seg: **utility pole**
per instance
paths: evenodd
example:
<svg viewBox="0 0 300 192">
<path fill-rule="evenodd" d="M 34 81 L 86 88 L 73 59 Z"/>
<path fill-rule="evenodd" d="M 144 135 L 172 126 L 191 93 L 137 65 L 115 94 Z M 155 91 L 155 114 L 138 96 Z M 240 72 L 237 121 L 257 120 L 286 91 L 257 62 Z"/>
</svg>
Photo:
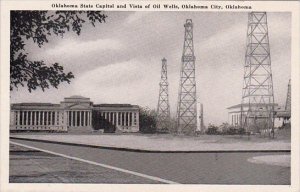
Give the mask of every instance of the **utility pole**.
<svg viewBox="0 0 300 192">
<path fill-rule="evenodd" d="M 191 135 L 195 134 L 197 126 L 197 105 L 195 73 L 195 61 L 193 39 L 193 24 L 191 19 L 187 19 L 184 25 L 185 29 L 183 51 L 181 63 L 182 61 L 180 76 L 180 80 L 178 97 L 177 114 L 177 132 L 180 134 L 184 134 Z"/>
<path fill-rule="evenodd" d="M 247 47 L 245 57 L 244 73 L 241 110 L 246 113 L 241 112 L 241 117 L 242 127 L 248 132 L 252 131 L 262 133 L 267 133 L 274 136 L 274 102 L 273 85 L 271 65 L 270 49 L 268 33 L 267 15 L 266 12 L 252 12 L 248 14 Z"/>
<path fill-rule="evenodd" d="M 159 96 L 157 110 L 157 131 L 160 132 L 164 132 L 164 133 L 169 131 L 170 113 L 169 101 L 168 94 L 168 88 L 167 69 L 167 61 L 164 57 L 162 60 L 161 79 L 159 84 L 160 86 L 159 92 Z"/>
</svg>

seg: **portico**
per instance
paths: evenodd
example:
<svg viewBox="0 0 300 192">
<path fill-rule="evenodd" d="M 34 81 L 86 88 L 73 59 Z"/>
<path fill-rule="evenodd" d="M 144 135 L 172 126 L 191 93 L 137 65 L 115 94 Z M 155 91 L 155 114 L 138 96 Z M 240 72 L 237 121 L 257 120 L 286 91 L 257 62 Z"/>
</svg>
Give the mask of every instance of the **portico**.
<svg viewBox="0 0 300 192">
<path fill-rule="evenodd" d="M 65 100 L 60 103 L 60 105 L 64 110 L 64 118 L 66 121 L 65 123 L 68 128 L 68 130 L 79 129 L 88 129 L 92 130 L 91 123 L 91 115 L 93 107 L 93 103 L 91 102 L 89 98 L 87 98 L 80 96 L 75 96 L 77 95 L 69 97 L 68 97 L 64 99 Z"/>
</svg>

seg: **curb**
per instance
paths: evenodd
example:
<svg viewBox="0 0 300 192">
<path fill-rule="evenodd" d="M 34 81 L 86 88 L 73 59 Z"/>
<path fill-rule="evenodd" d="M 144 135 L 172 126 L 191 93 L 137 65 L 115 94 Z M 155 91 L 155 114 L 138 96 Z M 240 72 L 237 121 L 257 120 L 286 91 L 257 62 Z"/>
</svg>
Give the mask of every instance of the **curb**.
<svg viewBox="0 0 300 192">
<path fill-rule="evenodd" d="M 65 145 L 74 146 L 79 146 L 83 147 L 96 148 L 103 149 L 121 151 L 133 152 L 146 153 L 252 153 L 254 152 L 259 153 L 263 153 L 282 152 L 286 152 L 290 154 L 291 150 L 215 150 L 205 151 L 201 150 L 189 151 L 173 151 L 153 150 L 137 149 L 118 147 L 99 146 L 95 145 L 85 144 L 71 143 L 58 141 L 54 141 L 38 139 L 23 138 L 15 137 L 8 137 L 11 139 L 22 140 L 39 142 Z"/>
</svg>

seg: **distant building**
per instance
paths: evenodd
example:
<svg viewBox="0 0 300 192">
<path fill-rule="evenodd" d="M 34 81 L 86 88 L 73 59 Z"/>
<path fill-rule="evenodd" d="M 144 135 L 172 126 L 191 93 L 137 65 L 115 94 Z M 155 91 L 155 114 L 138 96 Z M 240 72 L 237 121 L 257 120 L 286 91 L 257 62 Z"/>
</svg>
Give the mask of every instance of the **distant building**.
<svg viewBox="0 0 300 192">
<path fill-rule="evenodd" d="M 63 132 L 76 131 L 82 132 L 83 131 L 102 130 L 105 132 L 139 132 L 139 108 L 137 105 L 123 104 L 94 104 L 87 98 L 80 96 L 72 96 L 66 98 L 58 104 L 44 103 L 19 103 L 11 104 L 10 125 L 10 131 L 59 131 Z"/>
<path fill-rule="evenodd" d="M 247 104 L 238 104 L 228 108 L 228 121 L 231 126 L 236 127 L 241 127 L 240 123 L 241 123 L 241 118 L 243 118 L 243 120 L 242 122 L 244 122 L 244 118 L 246 117 L 249 105 Z M 291 115 L 290 111 L 285 111 L 285 107 L 281 106 L 277 106 L 279 105 L 275 103 L 274 106 L 274 125 L 275 127 L 279 127 L 283 125 L 284 123 L 288 123 L 290 120 Z M 261 105 L 261 109 L 263 112 L 266 106 L 262 104 Z M 259 117 L 259 112 L 258 114 L 258 119 Z"/>
</svg>

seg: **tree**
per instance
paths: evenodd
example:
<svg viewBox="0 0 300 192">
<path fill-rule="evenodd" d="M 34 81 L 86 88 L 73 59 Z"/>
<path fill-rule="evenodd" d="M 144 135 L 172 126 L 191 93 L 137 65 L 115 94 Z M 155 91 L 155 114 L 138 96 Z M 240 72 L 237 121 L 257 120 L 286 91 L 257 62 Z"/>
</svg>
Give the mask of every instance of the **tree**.
<svg viewBox="0 0 300 192">
<path fill-rule="evenodd" d="M 43 91 L 50 86 L 57 88 L 60 83 L 65 82 L 70 83 L 70 80 L 75 76 L 70 72 L 66 73 L 63 67 L 57 63 L 51 64 L 47 64 L 43 61 L 32 61 L 28 58 L 28 54 L 25 50 L 25 41 L 29 41 L 31 40 L 41 48 L 46 43 L 48 43 L 48 37 L 54 34 L 54 35 L 63 37 L 65 32 L 72 31 L 79 35 L 83 26 L 87 19 L 94 27 L 96 23 L 105 22 L 106 15 L 101 13 L 100 11 L 58 11 L 54 12 L 42 11 L 11 11 L 10 48 L 10 91 L 19 86 L 24 87 L 26 85 L 29 91 L 35 90 L 40 87 Z"/>
<path fill-rule="evenodd" d="M 148 108 L 144 108 L 140 107 L 139 112 L 139 118 L 140 132 L 145 133 L 155 133 L 156 131 L 156 126 L 157 122 L 156 117 L 156 111 Z"/>
</svg>

